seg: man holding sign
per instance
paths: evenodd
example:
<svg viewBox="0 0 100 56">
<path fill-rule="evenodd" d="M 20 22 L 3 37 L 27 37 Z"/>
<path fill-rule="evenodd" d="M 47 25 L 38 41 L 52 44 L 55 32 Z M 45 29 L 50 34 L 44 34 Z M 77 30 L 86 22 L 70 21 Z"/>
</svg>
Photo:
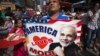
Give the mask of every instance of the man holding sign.
<svg viewBox="0 0 100 56">
<path fill-rule="evenodd" d="M 69 20 L 69 16 L 64 14 L 63 12 L 60 12 L 60 7 L 61 9 L 60 5 L 61 1 L 59 0 L 49 0 L 48 5 L 48 14 L 47 15 L 42 17 L 42 19 L 46 19 L 57 20 Z"/>
</svg>

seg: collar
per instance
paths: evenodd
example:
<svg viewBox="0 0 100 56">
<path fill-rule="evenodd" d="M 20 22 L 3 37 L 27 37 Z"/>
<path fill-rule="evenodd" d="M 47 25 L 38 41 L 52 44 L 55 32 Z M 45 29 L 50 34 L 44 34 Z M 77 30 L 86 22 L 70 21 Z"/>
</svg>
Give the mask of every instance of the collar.
<svg viewBox="0 0 100 56">
<path fill-rule="evenodd" d="M 59 14 L 57 18 L 57 19 L 61 19 L 61 18 L 63 14 L 62 12 L 59 12 Z M 51 19 L 49 14 L 47 14 L 47 19 Z"/>
</svg>

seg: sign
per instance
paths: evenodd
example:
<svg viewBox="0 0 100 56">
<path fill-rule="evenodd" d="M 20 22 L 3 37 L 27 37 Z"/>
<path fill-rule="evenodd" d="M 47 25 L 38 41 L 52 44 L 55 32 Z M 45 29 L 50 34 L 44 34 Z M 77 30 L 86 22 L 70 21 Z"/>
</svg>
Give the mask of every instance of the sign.
<svg viewBox="0 0 100 56">
<path fill-rule="evenodd" d="M 15 10 L 15 4 L 14 4 L 10 2 L 2 2 L 1 1 L 0 6 L 1 11 L 2 9 L 6 9 L 7 7 L 11 7 L 12 10 Z"/>
<path fill-rule="evenodd" d="M 53 43 L 59 42 L 60 31 L 63 26 L 67 26 L 70 25 L 76 27 L 77 32 L 77 36 L 78 35 L 76 40 L 75 43 L 78 43 L 80 40 L 80 38 L 79 38 L 81 34 L 81 21 L 79 20 L 72 20 L 68 21 L 52 21 L 47 24 L 33 23 L 26 23 L 26 27 L 25 31 L 27 35 L 28 39 L 29 42 L 27 43 L 28 51 L 29 54 L 32 55 L 46 56 L 50 55 L 48 56 L 53 56 L 56 55 L 52 52 L 54 51 L 48 51 L 50 44 Z"/>
</svg>

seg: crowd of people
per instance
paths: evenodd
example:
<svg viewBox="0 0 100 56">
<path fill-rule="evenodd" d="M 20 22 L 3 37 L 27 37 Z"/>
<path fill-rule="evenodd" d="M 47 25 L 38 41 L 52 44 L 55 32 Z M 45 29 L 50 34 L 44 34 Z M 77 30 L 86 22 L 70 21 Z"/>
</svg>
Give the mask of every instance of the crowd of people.
<svg viewBox="0 0 100 56">
<path fill-rule="evenodd" d="M 66 41 L 70 42 L 66 44 L 64 45 L 68 45 L 66 50 L 64 50 L 64 54 L 62 55 L 57 55 L 59 56 L 100 56 L 100 33 L 99 35 L 100 31 L 100 3 L 96 3 L 95 6 L 93 6 L 89 8 L 87 8 L 83 10 L 75 12 L 70 12 L 70 10 L 66 12 L 62 11 L 61 11 L 60 7 L 61 9 L 60 2 L 62 1 L 58 0 L 49 0 L 47 8 L 48 9 L 42 12 L 37 13 L 32 9 L 26 9 L 24 8 L 20 9 L 16 9 L 16 11 L 12 11 L 10 7 L 6 8 L 7 9 L 0 10 L 0 39 L 2 39 L 6 40 L 11 41 L 15 39 L 23 38 L 24 40 L 25 36 L 25 33 L 23 27 L 24 29 L 24 24 L 27 23 L 26 19 L 35 20 L 33 19 L 43 20 L 41 19 L 46 20 L 82 20 L 82 30 L 80 40 L 80 46 L 77 46 L 73 43 L 74 40 L 73 41 L 72 40 L 70 41 L 71 40 L 66 40 L 66 38 L 62 40 L 59 41 L 65 42 L 63 41 L 68 42 Z M 25 43 L 21 43 L 19 44 L 14 47 L 14 51 L 13 56 L 28 56 L 26 48 L 27 47 L 23 44 Z M 62 44 L 57 43 L 55 44 L 54 42 L 54 45 L 58 45 L 57 46 L 58 49 L 62 49 Z M 68 33 L 63 32 L 64 31 L 68 31 L 65 29 L 63 29 L 62 33 L 61 32 L 61 36 L 64 36 Z M 89 53 L 85 50 L 90 50 L 96 53 L 96 54 L 92 55 L 94 54 L 91 55 L 91 52 L 89 52 Z M 52 48 L 52 43 L 51 46 L 50 50 L 53 50 L 56 46 L 55 47 L 53 46 Z M 78 47 L 79 47 L 79 48 L 76 53 L 78 54 L 76 55 L 74 51 L 76 51 L 76 50 Z M 73 37 L 73 39 L 77 38 L 74 36 L 72 36 L 68 35 L 67 38 L 68 36 Z M 71 41 L 72 45 L 69 44 Z M 85 55 L 87 52 L 88 54 L 89 55 Z M 72 29 L 74 29 L 73 26 Z M 71 27 L 66 27 L 69 28 Z M 56 51 L 55 53 L 57 53 Z M 71 47 L 68 47 L 69 46 Z M 80 49 L 81 48 L 83 49 Z M 63 53 L 63 50 L 62 51 Z M 78 51 L 79 50 L 81 51 Z"/>
</svg>

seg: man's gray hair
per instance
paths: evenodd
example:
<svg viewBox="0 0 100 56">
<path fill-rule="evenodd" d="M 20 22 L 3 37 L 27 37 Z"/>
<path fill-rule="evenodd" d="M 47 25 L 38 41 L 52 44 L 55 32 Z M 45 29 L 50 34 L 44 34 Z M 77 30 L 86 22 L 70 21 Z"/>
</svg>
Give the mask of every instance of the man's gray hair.
<svg viewBox="0 0 100 56">
<path fill-rule="evenodd" d="M 65 25 L 61 28 L 72 28 L 73 30 L 73 34 L 75 37 L 76 39 L 77 35 L 77 31 L 75 26 L 71 25 L 66 25 L 68 26 Z"/>
</svg>

